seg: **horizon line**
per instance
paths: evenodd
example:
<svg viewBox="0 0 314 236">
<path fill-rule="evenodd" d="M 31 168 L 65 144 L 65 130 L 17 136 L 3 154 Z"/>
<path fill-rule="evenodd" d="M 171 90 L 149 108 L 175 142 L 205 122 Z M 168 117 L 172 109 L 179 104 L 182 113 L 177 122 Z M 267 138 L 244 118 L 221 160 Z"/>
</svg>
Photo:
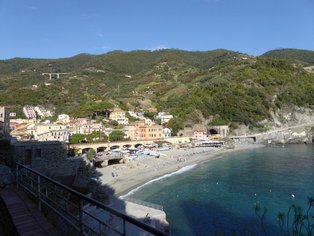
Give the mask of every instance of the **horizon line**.
<svg viewBox="0 0 314 236">
<path fill-rule="evenodd" d="M 17 59 L 24 59 L 43 60 L 54 60 L 72 58 L 76 56 L 83 55 L 95 56 L 99 56 L 108 54 L 116 52 L 120 52 L 125 53 L 139 51 L 151 52 L 162 51 L 171 50 L 175 51 L 196 52 L 209 52 L 213 51 L 222 50 L 244 54 L 257 57 L 271 51 L 282 50 L 295 50 L 306 51 L 310 51 L 314 52 L 314 50 L 310 49 L 292 48 L 287 48 L 284 47 L 280 48 L 276 48 L 268 50 L 262 53 L 257 55 L 253 55 L 248 53 L 235 50 L 220 48 L 209 50 L 191 50 L 176 48 L 163 48 L 154 50 L 150 49 L 136 49 L 128 50 L 116 49 L 102 53 L 96 54 L 88 53 L 84 52 L 68 56 L 60 57 L 23 57 L 18 56 L 7 58 L 0 58 L 0 61 L 3 61 Z"/>
</svg>

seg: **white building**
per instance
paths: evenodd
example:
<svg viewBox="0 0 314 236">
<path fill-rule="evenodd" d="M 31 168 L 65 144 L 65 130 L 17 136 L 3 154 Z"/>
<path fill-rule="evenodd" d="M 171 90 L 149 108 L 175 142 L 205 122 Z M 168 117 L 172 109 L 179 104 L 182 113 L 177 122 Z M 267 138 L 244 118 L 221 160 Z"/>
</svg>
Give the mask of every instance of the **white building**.
<svg viewBox="0 0 314 236">
<path fill-rule="evenodd" d="M 43 117 L 45 116 L 44 113 L 40 107 L 36 106 L 35 105 L 34 109 L 38 116 Z"/>
<path fill-rule="evenodd" d="M 9 108 L 0 106 L 0 139 L 3 139 L 9 136 L 10 134 L 10 112 Z"/>
<path fill-rule="evenodd" d="M 163 128 L 163 136 L 164 138 L 171 137 L 171 129 L 167 128 Z"/>
<path fill-rule="evenodd" d="M 43 141 L 54 141 L 69 142 L 69 137 L 70 133 L 68 127 L 65 125 L 55 124 L 51 124 L 38 123 L 31 125 L 28 127 L 28 131 L 31 136 L 32 136 L 34 140 Z"/>
<path fill-rule="evenodd" d="M 162 125 L 163 124 L 170 122 L 168 121 L 173 118 L 173 115 L 169 114 L 167 114 L 164 112 L 159 112 L 157 116 L 157 119 L 160 119 Z"/>
<path fill-rule="evenodd" d="M 70 129 L 71 130 L 71 134 L 89 134 L 93 132 L 99 131 L 103 132 L 104 127 L 101 123 L 97 123 L 95 122 L 97 121 L 84 118 L 80 118 L 76 120 L 75 121 L 74 125 L 73 123 Z"/>
<path fill-rule="evenodd" d="M 66 114 L 62 114 L 58 115 L 58 119 L 57 117 L 58 122 L 65 123 L 69 123 L 70 121 L 70 116 Z"/>
<path fill-rule="evenodd" d="M 34 119 L 36 118 L 36 114 L 35 107 L 30 105 L 25 105 L 23 108 L 23 112 L 26 118 L 29 119 Z"/>
<path fill-rule="evenodd" d="M 53 116 L 53 111 L 47 110 L 45 107 L 41 106 L 35 106 L 35 110 L 38 116 L 43 117 L 49 117 Z"/>
<path fill-rule="evenodd" d="M 51 131 L 44 133 L 38 134 L 36 138 L 36 140 L 41 141 L 57 141 L 64 142 L 68 143 L 69 142 L 70 132 L 67 130 L 58 130 L 56 131 Z"/>
<path fill-rule="evenodd" d="M 10 112 L 9 116 L 12 117 L 16 117 L 16 113 L 14 112 Z"/>
<path fill-rule="evenodd" d="M 130 111 L 128 111 L 129 115 L 135 118 L 140 120 L 144 120 L 145 124 L 148 125 L 154 125 L 155 123 L 155 122 L 148 118 L 143 116 L 143 113 L 139 114 L 141 115 L 134 113 L 136 112 Z"/>
</svg>

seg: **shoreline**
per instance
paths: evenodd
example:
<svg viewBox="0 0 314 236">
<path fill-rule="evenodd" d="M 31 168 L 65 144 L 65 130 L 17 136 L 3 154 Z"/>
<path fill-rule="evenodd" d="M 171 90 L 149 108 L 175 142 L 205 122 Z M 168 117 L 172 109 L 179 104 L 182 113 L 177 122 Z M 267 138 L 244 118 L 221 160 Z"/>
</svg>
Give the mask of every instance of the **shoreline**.
<svg viewBox="0 0 314 236">
<path fill-rule="evenodd" d="M 122 198 L 127 195 L 132 191 L 136 191 L 144 185 L 157 181 L 160 179 L 169 177 L 173 175 L 182 173 L 196 167 L 198 164 L 216 159 L 221 158 L 228 153 L 235 152 L 264 147 L 264 145 L 254 144 L 247 144 L 243 145 L 236 145 L 233 149 L 206 147 L 200 147 L 184 149 L 173 149 L 161 152 L 161 156 L 159 158 L 149 157 L 142 157 L 130 162 L 123 164 L 117 164 L 97 169 L 97 171 L 101 173 L 101 177 L 98 178 L 102 183 L 114 189 L 114 196 Z M 117 173 L 116 177 L 112 177 L 112 173 Z M 185 169 L 190 166 L 194 166 L 187 170 Z"/>
</svg>

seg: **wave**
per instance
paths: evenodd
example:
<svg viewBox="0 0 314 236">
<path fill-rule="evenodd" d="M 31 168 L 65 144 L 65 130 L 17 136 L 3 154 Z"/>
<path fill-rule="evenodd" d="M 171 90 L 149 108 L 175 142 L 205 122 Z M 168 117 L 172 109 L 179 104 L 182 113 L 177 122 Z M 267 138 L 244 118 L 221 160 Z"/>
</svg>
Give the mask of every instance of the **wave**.
<svg viewBox="0 0 314 236">
<path fill-rule="evenodd" d="M 162 176 L 149 181 L 145 183 L 144 184 L 137 187 L 126 194 L 122 196 L 119 197 L 122 199 L 123 199 L 133 194 L 145 186 L 153 183 L 160 180 L 171 177 L 175 175 L 181 174 L 190 170 L 194 168 L 198 164 L 194 164 L 187 166 L 183 167 L 176 171 L 168 174 L 166 174 Z"/>
</svg>

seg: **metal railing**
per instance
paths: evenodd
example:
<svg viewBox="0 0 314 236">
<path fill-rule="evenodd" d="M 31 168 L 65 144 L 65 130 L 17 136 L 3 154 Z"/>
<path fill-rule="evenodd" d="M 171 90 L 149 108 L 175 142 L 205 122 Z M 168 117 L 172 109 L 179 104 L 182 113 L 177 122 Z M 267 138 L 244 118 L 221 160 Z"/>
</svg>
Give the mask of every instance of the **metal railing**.
<svg viewBox="0 0 314 236">
<path fill-rule="evenodd" d="M 98 201 L 84 195 L 66 186 L 23 165 L 16 163 L 16 178 L 17 186 L 30 194 L 36 199 L 39 209 L 47 213 L 53 213 L 63 220 L 59 222 L 67 235 L 138 235 L 159 235 L 166 236 L 167 234 L 155 228 L 129 216 L 115 210 L 105 205 Z"/>
</svg>

